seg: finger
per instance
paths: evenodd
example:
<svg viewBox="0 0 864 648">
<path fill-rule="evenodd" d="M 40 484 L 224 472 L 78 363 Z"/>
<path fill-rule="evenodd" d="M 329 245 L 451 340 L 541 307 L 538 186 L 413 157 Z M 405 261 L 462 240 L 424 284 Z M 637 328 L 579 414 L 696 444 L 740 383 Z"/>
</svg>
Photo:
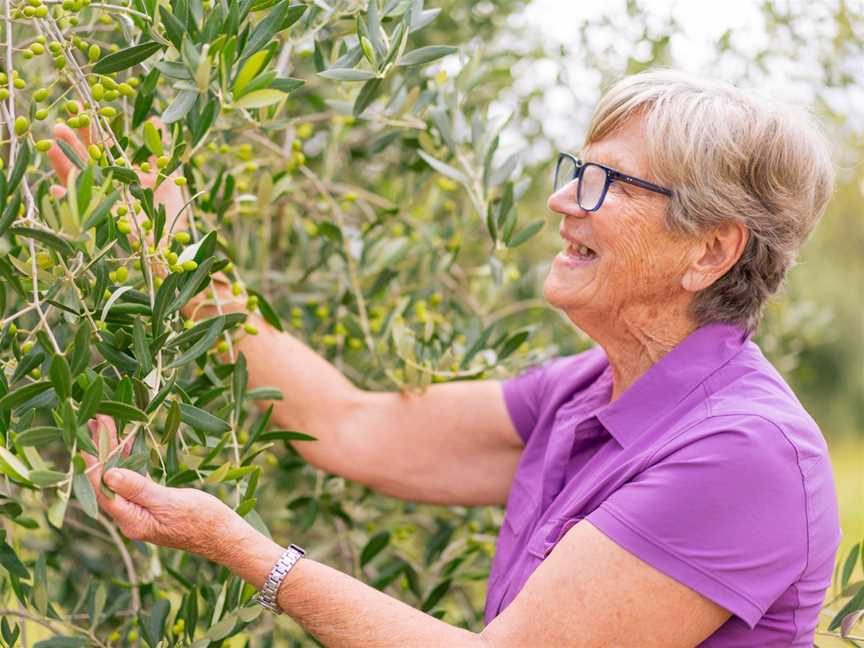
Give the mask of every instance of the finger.
<svg viewBox="0 0 864 648">
<path fill-rule="evenodd" d="M 52 185 L 49 187 L 49 191 L 56 199 L 60 199 L 65 196 L 67 192 L 66 188 L 59 185 Z"/>
<path fill-rule="evenodd" d="M 116 494 L 121 496 L 130 502 L 145 508 L 165 503 L 166 499 L 171 498 L 170 489 L 157 484 L 151 479 L 131 470 L 120 468 L 113 468 L 105 474 L 104 481 Z"/>
<path fill-rule="evenodd" d="M 73 167 L 72 163 L 55 142 L 47 153 L 50 162 L 61 183 L 64 185 L 68 184 L 67 179 Z M 62 189 L 65 193 L 65 188 Z"/>
<path fill-rule="evenodd" d="M 56 124 L 53 131 L 56 138 L 63 140 L 70 145 L 75 153 L 80 157 L 82 161 L 86 160 L 88 155 L 86 147 L 77 134 L 66 124 Z M 78 129 L 80 131 L 85 129 Z"/>
<path fill-rule="evenodd" d="M 92 142 L 91 125 L 87 125 L 76 129 L 78 134 L 78 136 L 83 143 L 85 150 Z"/>
</svg>

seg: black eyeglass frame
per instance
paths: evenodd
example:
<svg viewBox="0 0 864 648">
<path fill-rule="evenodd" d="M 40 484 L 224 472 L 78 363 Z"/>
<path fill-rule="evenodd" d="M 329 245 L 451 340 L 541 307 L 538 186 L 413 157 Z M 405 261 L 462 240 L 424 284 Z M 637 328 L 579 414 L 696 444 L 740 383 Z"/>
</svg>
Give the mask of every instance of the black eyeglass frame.
<svg viewBox="0 0 864 648">
<path fill-rule="evenodd" d="M 595 162 L 585 162 L 569 153 L 560 152 L 556 165 L 553 180 L 553 192 L 557 186 L 562 162 L 566 159 L 574 163 L 573 177 L 566 184 L 578 179 L 579 183 L 577 187 L 577 200 L 581 208 L 587 212 L 595 212 L 603 205 L 609 186 L 616 180 L 671 197 L 673 194 L 672 190 L 639 178 L 625 174 L 613 168 Z M 603 170 L 605 174 L 605 182 L 599 198 L 596 205 L 590 209 L 586 209 L 582 204 L 581 197 L 581 185 L 584 169 L 590 166 L 594 166 Z"/>
</svg>

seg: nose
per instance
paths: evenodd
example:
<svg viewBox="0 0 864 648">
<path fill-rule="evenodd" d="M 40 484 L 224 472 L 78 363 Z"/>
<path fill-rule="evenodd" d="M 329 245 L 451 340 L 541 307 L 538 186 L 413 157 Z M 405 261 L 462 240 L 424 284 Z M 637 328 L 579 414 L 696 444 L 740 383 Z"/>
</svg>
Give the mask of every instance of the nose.
<svg viewBox="0 0 864 648">
<path fill-rule="evenodd" d="M 573 215 L 581 217 L 585 217 L 589 214 L 579 206 L 577 198 L 577 181 L 573 180 L 550 195 L 547 201 L 547 206 L 550 210 L 563 215 Z"/>
</svg>

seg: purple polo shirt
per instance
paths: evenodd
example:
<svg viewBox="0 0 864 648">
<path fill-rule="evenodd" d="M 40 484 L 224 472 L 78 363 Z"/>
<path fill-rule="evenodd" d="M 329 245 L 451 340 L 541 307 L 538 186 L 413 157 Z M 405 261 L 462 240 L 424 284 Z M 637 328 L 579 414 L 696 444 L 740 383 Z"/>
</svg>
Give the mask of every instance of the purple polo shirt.
<svg viewBox="0 0 864 648">
<path fill-rule="evenodd" d="M 525 445 L 508 500 L 489 579 L 485 618 L 487 624 L 517 596 L 523 585 L 568 529 L 583 519 L 640 559 L 730 611 L 733 615 L 701 646 L 812 646 L 819 612 L 831 580 L 840 533 L 834 484 L 827 447 L 821 432 L 773 366 L 743 331 L 731 325 L 714 324 L 699 328 L 651 368 L 611 405 L 612 375 L 605 353 L 599 348 L 547 362 L 501 384 L 508 412 Z"/>
</svg>

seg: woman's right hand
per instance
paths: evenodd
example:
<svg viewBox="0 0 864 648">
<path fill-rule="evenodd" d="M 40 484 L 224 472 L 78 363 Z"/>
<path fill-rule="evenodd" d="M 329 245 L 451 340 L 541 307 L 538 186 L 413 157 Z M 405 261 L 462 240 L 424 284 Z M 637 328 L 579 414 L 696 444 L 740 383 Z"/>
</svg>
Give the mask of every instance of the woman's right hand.
<svg viewBox="0 0 864 648">
<path fill-rule="evenodd" d="M 167 229 L 175 233 L 187 229 L 187 221 L 183 207 L 185 203 L 182 188 L 173 181 L 180 176 L 179 167 L 154 190 L 154 203 L 157 207 L 161 204 L 165 205 Z M 55 141 L 47 154 L 60 184 L 51 184 L 50 191 L 55 198 L 61 198 L 65 195 L 70 176 L 77 169 Z M 82 160 L 89 160 L 87 148 L 93 141 L 89 126 L 77 129 L 78 133 L 65 124 L 56 124 L 53 131 L 56 139 L 65 141 Z M 135 169 L 142 187 L 153 188 L 158 178 L 158 172 L 155 155 L 150 157 L 151 172 L 145 172 L 139 168 Z M 149 119 L 158 129 L 167 134 L 167 129 L 160 119 L 153 117 Z M 163 134 L 163 143 L 168 144 L 167 138 Z"/>
</svg>

